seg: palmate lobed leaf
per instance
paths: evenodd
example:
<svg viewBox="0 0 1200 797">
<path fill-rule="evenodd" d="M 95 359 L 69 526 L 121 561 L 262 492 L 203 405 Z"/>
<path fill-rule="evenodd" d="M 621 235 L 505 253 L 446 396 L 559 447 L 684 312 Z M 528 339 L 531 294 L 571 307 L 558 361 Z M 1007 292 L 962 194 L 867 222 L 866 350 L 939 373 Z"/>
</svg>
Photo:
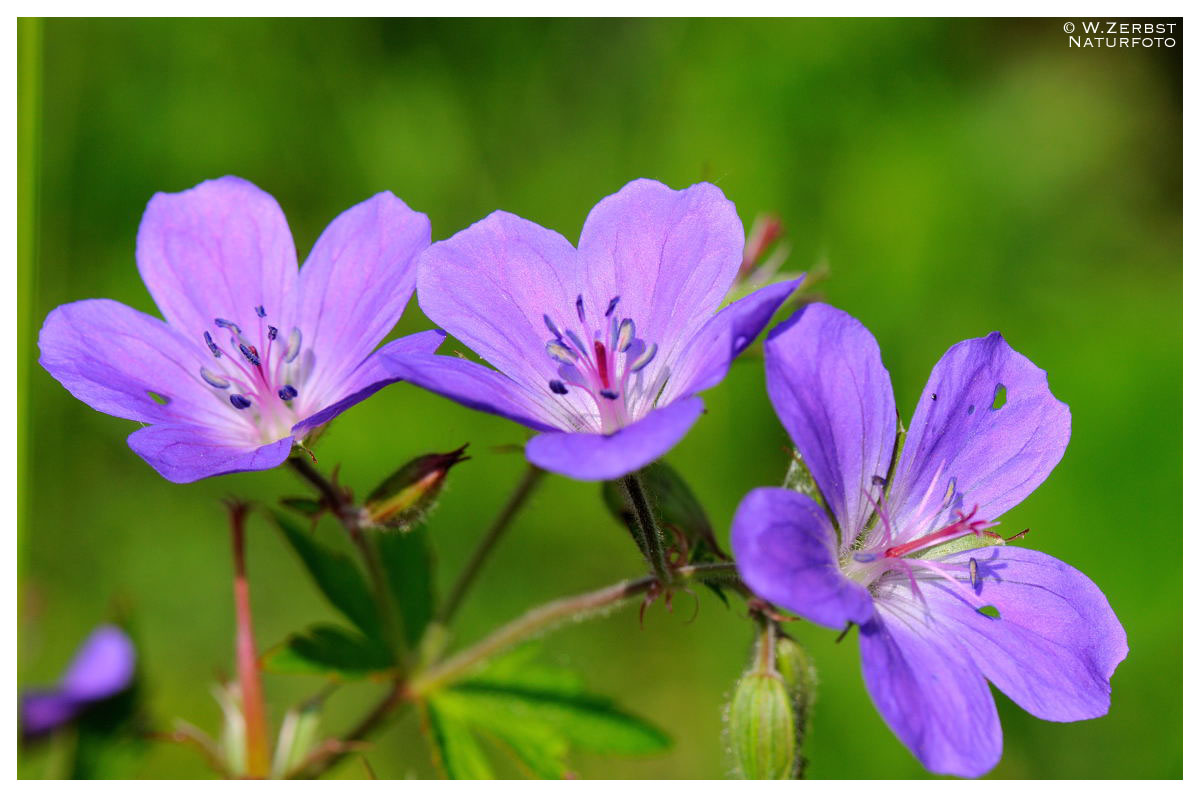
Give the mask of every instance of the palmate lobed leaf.
<svg viewBox="0 0 1200 797">
<path fill-rule="evenodd" d="M 470 704 L 476 714 L 489 717 L 506 717 L 515 723 L 530 726 L 540 725 L 553 730 L 574 746 L 591 752 L 615 754 L 645 754 L 663 751 L 670 747 L 670 738 L 655 726 L 622 710 L 606 697 L 583 693 L 567 694 L 554 691 L 482 681 L 472 681 L 460 684 L 450 690 L 457 698 Z"/>
<path fill-rule="evenodd" d="M 288 674 L 316 674 L 336 677 L 349 680 L 363 678 L 390 670 L 394 664 L 388 650 L 380 643 L 355 632 L 335 626 L 322 624 L 313 626 L 303 632 L 291 635 L 284 643 L 268 652 L 264 658 L 264 666 L 274 672 Z"/>
<path fill-rule="evenodd" d="M 280 512 L 274 512 L 274 518 L 286 540 L 296 552 L 321 591 L 333 606 L 355 625 L 369 638 L 379 638 L 381 633 L 378 613 L 361 571 L 349 557 L 318 542 L 312 534 L 302 528 L 289 517 Z"/>
<path fill-rule="evenodd" d="M 571 747 L 597 753 L 620 754 L 648 754 L 668 749 L 671 740 L 659 728 L 620 709 L 611 699 L 584 691 L 581 679 L 569 670 L 541 666 L 529 660 L 537 646 L 527 646 L 489 664 L 478 676 L 437 692 L 429 701 L 432 741 L 442 768 L 449 777 L 489 777 L 479 773 L 490 770 L 484 757 L 482 767 L 476 757 L 483 754 L 479 739 L 488 739 L 513 756 L 519 768 L 533 777 L 560 778 L 568 774 L 567 755 Z"/>
<path fill-rule="evenodd" d="M 425 707 L 428 720 L 427 725 L 434 752 L 435 763 L 445 776 L 451 779 L 489 779 L 494 776 L 490 765 L 482 749 L 466 723 L 454 711 L 452 706 L 448 711 L 439 698 L 428 702 Z"/>
</svg>

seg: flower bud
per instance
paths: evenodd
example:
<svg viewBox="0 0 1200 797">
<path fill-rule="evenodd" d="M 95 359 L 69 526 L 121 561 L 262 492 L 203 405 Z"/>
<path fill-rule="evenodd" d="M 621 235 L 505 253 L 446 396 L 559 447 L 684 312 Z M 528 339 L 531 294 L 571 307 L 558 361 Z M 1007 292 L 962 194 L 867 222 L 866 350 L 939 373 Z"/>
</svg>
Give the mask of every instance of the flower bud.
<svg viewBox="0 0 1200 797">
<path fill-rule="evenodd" d="M 407 463 L 381 483 L 366 499 L 364 508 L 367 519 L 372 525 L 391 529 L 408 530 L 421 521 L 435 502 L 443 486 L 447 474 L 453 466 L 470 458 L 463 456 L 466 445 L 447 453 L 423 455 Z"/>
<path fill-rule="evenodd" d="M 816 669 L 806 651 L 793 639 L 782 634 L 775 640 L 776 667 L 786 686 L 792 702 L 792 709 L 795 722 L 795 732 L 797 748 L 801 749 L 808 731 L 811 714 L 811 709 L 816 697 Z M 803 756 L 798 756 L 798 774 L 802 773 L 806 762 Z"/>
<path fill-rule="evenodd" d="M 798 745 L 795 731 L 796 721 L 788 688 L 781 675 L 771 672 L 752 671 L 745 674 L 736 685 L 728 714 L 728 732 L 738 776 L 744 779 L 789 779 L 794 777 L 798 762 Z"/>
<path fill-rule="evenodd" d="M 323 695 L 289 709 L 282 720 L 276 745 L 271 774 L 271 778 L 283 778 L 301 764 L 317 743 L 323 703 Z"/>
</svg>

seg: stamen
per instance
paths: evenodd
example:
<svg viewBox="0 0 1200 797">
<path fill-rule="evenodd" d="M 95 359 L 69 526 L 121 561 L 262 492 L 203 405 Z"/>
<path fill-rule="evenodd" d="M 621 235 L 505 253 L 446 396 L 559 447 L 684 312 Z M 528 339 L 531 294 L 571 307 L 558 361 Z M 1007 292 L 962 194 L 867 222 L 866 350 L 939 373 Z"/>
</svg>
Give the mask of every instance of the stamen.
<svg viewBox="0 0 1200 797">
<path fill-rule="evenodd" d="M 251 401 L 243 395 L 237 394 L 231 394 L 229 397 L 230 402 L 236 409 L 243 410 L 249 408 L 251 405 Z"/>
<path fill-rule="evenodd" d="M 658 347 L 657 343 L 652 343 L 641 356 L 636 359 L 629 367 L 630 372 L 636 373 L 645 368 L 654 358 L 658 351 Z"/>
<path fill-rule="evenodd" d="M 609 400 L 615 400 L 620 396 L 616 391 L 608 389 L 603 389 L 598 392 L 601 396 Z"/>
<path fill-rule="evenodd" d="M 286 384 L 277 392 L 280 398 L 285 401 L 289 401 L 293 399 L 298 395 L 298 391 L 291 384 Z"/>
<path fill-rule="evenodd" d="M 254 366 L 260 366 L 260 361 L 256 349 L 252 346 L 248 346 L 243 343 L 239 343 L 238 347 L 244 357 Z"/>
<path fill-rule="evenodd" d="M 570 365 L 574 363 L 578 356 L 568 347 L 558 340 L 553 340 L 546 343 L 546 350 L 548 355 L 553 359 L 565 365 Z"/>
<path fill-rule="evenodd" d="M 973 589 L 978 589 L 979 578 L 978 577 L 978 561 L 974 558 L 969 558 L 969 568 L 970 582 Z"/>
<path fill-rule="evenodd" d="M 611 299 L 605 313 L 605 317 L 608 317 L 612 315 L 620 299 L 620 296 L 616 296 Z"/>
<path fill-rule="evenodd" d="M 567 395 L 568 390 L 564 383 L 560 380 L 555 379 L 549 381 L 549 386 L 552 392 L 559 395 Z"/>
<path fill-rule="evenodd" d="M 215 374 L 205 367 L 200 367 L 200 374 L 203 380 L 210 385 L 218 389 L 227 389 L 231 383 L 228 379 L 222 376 Z"/>
<path fill-rule="evenodd" d="M 566 334 L 578 350 L 579 354 L 584 355 L 588 352 L 588 348 L 573 330 L 566 330 Z"/>
<path fill-rule="evenodd" d="M 616 342 L 617 351 L 623 353 L 627 351 L 635 338 L 635 325 L 632 319 L 626 318 L 621 323 L 619 327 Z"/>
<path fill-rule="evenodd" d="M 298 328 L 294 327 L 289 334 L 286 348 L 283 357 L 283 362 L 291 364 L 300 353 L 302 338 L 301 332 Z"/>
<path fill-rule="evenodd" d="M 582 295 L 577 295 L 576 304 L 575 302 L 578 317 L 581 324 L 586 322 Z"/>
<path fill-rule="evenodd" d="M 215 318 L 214 323 L 219 327 L 228 329 L 232 331 L 236 334 L 240 334 L 240 327 L 236 324 L 230 321 L 220 318 Z"/>
<path fill-rule="evenodd" d="M 277 338 L 278 334 L 278 329 L 273 326 L 268 326 L 268 339 L 273 341 Z"/>
<path fill-rule="evenodd" d="M 214 342 L 210 333 L 206 331 L 204 333 L 204 340 L 214 357 L 219 359 L 221 356 L 221 352 L 219 348 Z"/>
<path fill-rule="evenodd" d="M 852 558 L 857 562 L 865 564 L 873 562 L 879 558 L 877 554 L 862 552 L 855 552 Z"/>
<path fill-rule="evenodd" d="M 549 331 L 558 339 L 562 338 L 562 334 L 548 315 L 544 313 L 543 318 L 544 323 Z"/>
</svg>

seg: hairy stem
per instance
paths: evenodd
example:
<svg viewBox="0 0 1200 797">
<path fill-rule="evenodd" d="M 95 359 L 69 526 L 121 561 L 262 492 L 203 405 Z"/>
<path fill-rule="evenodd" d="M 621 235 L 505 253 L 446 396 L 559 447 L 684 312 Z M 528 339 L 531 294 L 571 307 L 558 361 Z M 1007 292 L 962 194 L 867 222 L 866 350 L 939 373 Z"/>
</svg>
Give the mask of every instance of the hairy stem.
<svg viewBox="0 0 1200 797">
<path fill-rule="evenodd" d="M 436 621 L 443 625 L 448 624 L 458 609 L 490 553 L 494 547 L 544 476 L 546 471 L 529 464 L 516 488 L 479 543 L 449 593 L 447 598 L 437 613 Z"/>
<path fill-rule="evenodd" d="M 270 770 L 270 746 L 265 707 L 253 628 L 249 586 L 245 564 L 245 519 L 249 505 L 232 500 L 229 505 L 234 567 L 234 592 L 236 616 L 236 657 L 246 738 L 246 776 L 253 778 L 267 778 Z"/>
<path fill-rule="evenodd" d="M 610 608 L 632 597 L 646 592 L 660 582 L 657 576 L 646 576 L 583 594 L 560 599 L 530 610 L 520 617 L 497 630 L 473 646 L 435 665 L 414 677 L 407 690 L 413 697 L 420 697 L 460 677 L 490 657 L 565 620 L 581 620 Z M 683 567 L 676 571 L 677 582 L 719 580 L 737 577 L 733 564 L 715 564 Z"/>
<path fill-rule="evenodd" d="M 582 620 L 611 608 L 623 601 L 646 592 L 658 583 L 656 577 L 648 576 L 580 595 L 557 600 L 531 610 L 470 648 L 430 668 L 407 683 L 397 679 L 386 695 L 341 740 L 341 744 L 334 753 L 326 749 L 312 759 L 301 763 L 287 778 L 316 778 L 338 763 L 353 751 L 354 743 L 363 742 L 393 719 L 398 710 L 462 676 L 492 655 L 566 620 Z M 735 566 L 729 562 L 684 566 L 675 572 L 678 582 L 739 582 Z"/>
<path fill-rule="evenodd" d="M 664 555 L 662 534 L 655 518 L 639 474 L 635 472 L 622 478 L 622 483 L 628 493 L 645 548 L 646 556 L 658 581 L 665 586 L 671 583 L 671 578 Z"/>
</svg>

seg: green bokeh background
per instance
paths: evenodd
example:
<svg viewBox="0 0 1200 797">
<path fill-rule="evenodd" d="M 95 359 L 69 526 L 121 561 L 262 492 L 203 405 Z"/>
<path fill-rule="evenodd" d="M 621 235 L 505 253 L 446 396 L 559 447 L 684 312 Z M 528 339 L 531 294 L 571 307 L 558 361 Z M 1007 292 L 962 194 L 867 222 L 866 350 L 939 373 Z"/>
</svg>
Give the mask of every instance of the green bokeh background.
<svg viewBox="0 0 1200 797">
<path fill-rule="evenodd" d="M 1026 21 L 54 21 L 22 27 L 22 84 L 40 104 L 38 149 L 25 151 L 36 176 L 36 265 L 23 273 L 21 362 L 34 363 L 36 330 L 53 306 L 85 297 L 110 297 L 155 312 L 134 266 L 134 240 L 148 198 L 227 173 L 247 177 L 279 199 L 303 254 L 337 212 L 385 188 L 429 215 L 439 240 L 500 207 L 576 238 L 589 207 L 636 176 L 654 177 L 677 187 L 712 179 L 736 203 L 744 222 L 772 210 L 785 220 L 794 268 L 828 263 L 825 297 L 860 318 L 877 335 L 906 417 L 933 363 L 951 343 L 997 329 L 1042 368 L 1073 414 L 1073 439 L 1062 463 L 1035 494 L 1004 518 L 1004 530 L 1034 529 L 1025 543 L 1064 559 L 1097 581 L 1128 631 L 1131 653 L 1113 677 L 1113 711 L 1100 720 L 1065 725 L 1036 721 L 999 696 L 1006 751 L 992 777 L 1179 777 L 1182 771 L 1181 654 L 1181 50 L 1071 50 L 1058 19 Z M 125 605 L 137 626 L 153 716 L 165 726 L 175 716 L 215 730 L 219 714 L 208 688 L 217 670 L 232 670 L 229 540 L 219 499 L 234 494 L 265 502 L 299 487 L 287 471 L 229 476 L 181 487 L 162 480 L 125 446 L 133 425 L 89 410 L 34 364 L 23 373 L 19 683 L 50 682 L 89 629 Z M 673 615 L 654 607 L 640 631 L 634 608 L 548 635 L 543 656 L 582 670 L 590 685 L 663 725 L 676 740 L 668 755 L 639 759 L 575 756 L 582 777 L 721 777 L 729 770 L 721 735 L 721 708 L 748 655 L 750 629 L 740 609 L 729 610 L 705 593 L 696 622 L 686 595 Z M 470 441 L 473 459 L 457 470 L 431 527 L 439 551 L 438 580 L 448 584 L 524 467 L 520 456 L 493 449 L 525 440 L 521 427 L 400 385 L 343 415 L 320 444 L 319 458 L 364 492 L 406 458 Z M 460 616 L 455 638 L 466 643 L 536 603 L 636 575 L 640 564 L 626 533 L 603 513 L 596 486 L 550 477 L 495 554 Z M 668 458 L 702 496 L 723 538 L 741 495 L 783 478 L 786 438 L 764 394 L 761 362 L 747 358 L 705 396 L 709 412 Z M 820 669 L 821 689 L 808 749 L 811 777 L 922 777 L 924 772 L 884 726 L 861 685 L 856 639 L 797 624 Z M 271 644 L 311 620 L 332 618 L 276 532 L 256 520 L 248 551 L 260 641 Z M 382 737 L 370 759 L 380 776 L 433 775 L 416 721 L 410 714 Z M 140 759 L 114 763 L 113 774 L 138 777 L 207 776 L 192 752 L 159 744 Z M 358 684 L 335 697 L 327 728 L 343 728 L 382 687 Z M 272 716 L 317 685 L 307 677 L 267 676 Z M 46 752 L 23 755 L 21 775 L 43 774 Z M 396 332 L 428 327 L 413 301 Z M 353 763 L 336 774 L 362 776 Z"/>
</svg>

